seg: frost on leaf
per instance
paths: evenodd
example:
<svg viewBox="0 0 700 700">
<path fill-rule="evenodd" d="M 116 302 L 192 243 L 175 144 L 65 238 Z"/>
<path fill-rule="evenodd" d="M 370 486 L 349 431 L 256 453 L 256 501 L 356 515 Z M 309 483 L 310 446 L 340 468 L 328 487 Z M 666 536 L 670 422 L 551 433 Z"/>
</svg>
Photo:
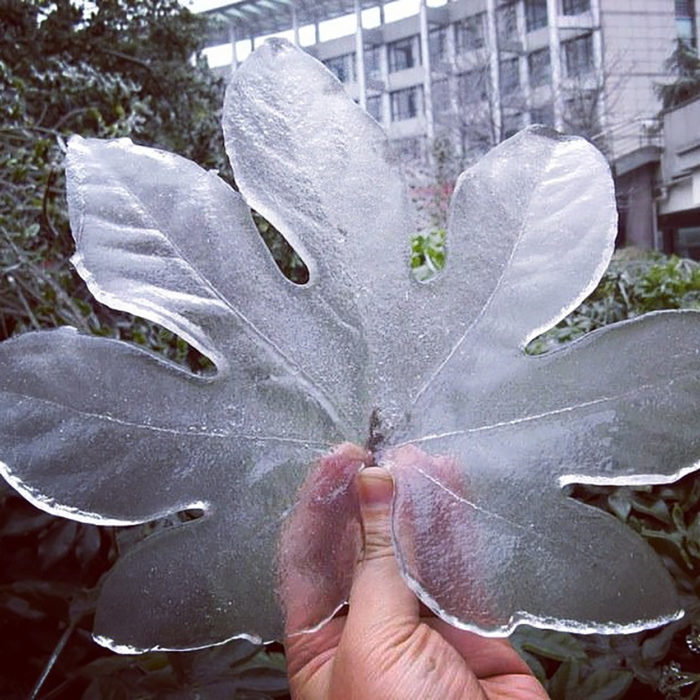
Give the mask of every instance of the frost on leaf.
<svg viewBox="0 0 700 700">
<path fill-rule="evenodd" d="M 51 513 L 98 524 L 138 524 L 192 507 L 202 508 L 204 517 L 158 532 L 124 555 L 104 582 L 95 623 L 95 638 L 117 650 L 189 649 L 236 637 L 280 638 L 286 612 L 288 633 L 321 625 L 345 600 L 362 541 L 352 480 L 360 467 L 373 461 L 391 470 L 395 481 L 394 542 L 403 575 L 422 600 L 447 621 L 482 633 L 504 635 L 522 622 L 564 630 L 629 631 L 660 624 L 681 614 L 671 579 L 648 545 L 613 517 L 565 497 L 564 485 L 664 483 L 698 467 L 698 430 L 700 317 L 694 312 L 657 313 L 600 330 L 553 353 L 526 356 L 524 346 L 575 308 L 595 286 L 609 259 L 616 230 L 612 183 L 603 157 L 586 142 L 534 126 L 507 140 L 459 179 L 450 210 L 447 268 L 429 284 L 416 283 L 406 265 L 414 216 L 384 134 L 318 62 L 283 41 L 269 42 L 235 72 L 227 93 L 222 126 L 240 193 L 184 158 L 124 141 L 71 140 L 67 160 L 69 210 L 76 244 L 75 265 L 99 301 L 157 322 L 186 339 L 216 364 L 214 376 L 196 376 L 131 344 L 60 330 L 26 334 L 0 345 L 0 456 L 3 476 L 32 502 Z M 251 221 L 251 206 L 279 229 L 302 257 L 311 275 L 306 285 L 293 285 L 281 275 Z"/>
</svg>

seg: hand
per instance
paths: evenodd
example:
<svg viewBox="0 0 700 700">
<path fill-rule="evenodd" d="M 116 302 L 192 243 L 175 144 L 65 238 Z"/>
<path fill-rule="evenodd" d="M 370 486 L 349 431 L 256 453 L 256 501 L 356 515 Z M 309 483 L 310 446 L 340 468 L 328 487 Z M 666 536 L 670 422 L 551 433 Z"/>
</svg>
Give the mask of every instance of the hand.
<svg viewBox="0 0 700 700">
<path fill-rule="evenodd" d="M 393 488 L 392 476 L 385 469 L 370 467 L 358 473 L 357 483 L 364 540 L 364 554 L 354 573 L 347 616 L 335 618 L 316 632 L 293 635 L 285 640 L 292 696 L 300 700 L 360 700 L 463 699 L 504 698 L 519 700 L 548 697 L 525 663 L 505 640 L 485 638 L 453 627 L 434 617 L 421 617 L 421 604 L 400 576 L 392 545 L 390 531 L 390 511 Z"/>
</svg>

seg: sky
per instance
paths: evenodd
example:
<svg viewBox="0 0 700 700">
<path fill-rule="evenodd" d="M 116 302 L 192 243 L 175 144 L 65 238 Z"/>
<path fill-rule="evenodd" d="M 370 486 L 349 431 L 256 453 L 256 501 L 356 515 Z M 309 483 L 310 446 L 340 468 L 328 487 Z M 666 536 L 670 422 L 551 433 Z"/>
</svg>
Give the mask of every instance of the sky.
<svg viewBox="0 0 700 700">
<path fill-rule="evenodd" d="M 319 30 L 321 41 L 326 41 L 337 37 L 354 33 L 356 26 L 354 14 L 320 23 Z M 385 4 L 385 22 L 393 22 L 408 16 L 418 14 L 419 6 L 419 0 L 394 0 Z M 207 48 L 204 53 L 208 58 L 211 67 L 231 64 L 232 55 L 231 45 L 227 45 Z M 229 0 L 180 0 L 180 2 L 194 12 L 202 11 L 229 4 Z M 379 25 L 379 8 L 375 7 L 363 11 L 363 27 L 369 29 Z M 314 25 L 300 26 L 300 43 L 303 46 L 314 44 Z M 243 40 L 236 43 L 237 56 L 239 60 L 243 60 L 251 51 L 250 40 Z M 280 36 L 293 40 L 292 30 L 268 36 Z M 447 0 L 428 0 L 427 5 L 432 6 L 444 5 Z M 264 40 L 267 36 L 256 39 L 256 45 Z"/>
</svg>

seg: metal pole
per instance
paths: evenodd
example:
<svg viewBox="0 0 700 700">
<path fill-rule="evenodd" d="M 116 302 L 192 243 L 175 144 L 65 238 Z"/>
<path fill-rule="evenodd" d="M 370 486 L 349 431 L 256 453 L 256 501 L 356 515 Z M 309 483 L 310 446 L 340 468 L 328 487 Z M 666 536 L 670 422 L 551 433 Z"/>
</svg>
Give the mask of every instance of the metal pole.
<svg viewBox="0 0 700 700">
<path fill-rule="evenodd" d="M 362 22 L 362 9 L 360 0 L 354 0 L 354 5 L 356 20 L 356 31 L 355 35 L 356 53 L 356 74 L 358 86 L 359 98 L 359 103 L 365 110 L 367 105 L 365 64 L 364 59 L 364 42 Z"/>
<path fill-rule="evenodd" d="M 420 39 L 424 76 L 423 84 L 425 119 L 426 119 L 426 134 L 427 135 L 429 152 L 435 135 L 435 130 L 432 97 L 432 77 L 429 42 L 429 31 L 426 0 L 420 0 L 420 12 L 419 17 L 420 35 Z"/>
<path fill-rule="evenodd" d="M 562 130 L 564 125 L 563 112 L 563 91 L 561 69 L 561 54 L 558 27 L 558 5 L 557 0 L 547 0 L 547 8 L 549 39 L 553 102 L 554 120 L 556 129 Z"/>
<path fill-rule="evenodd" d="M 487 0 L 487 24 L 491 92 L 489 96 L 491 111 L 491 121 L 496 143 L 500 142 L 502 135 L 502 122 L 500 88 L 500 74 L 499 53 L 496 20 L 496 15 L 495 0 Z"/>
</svg>

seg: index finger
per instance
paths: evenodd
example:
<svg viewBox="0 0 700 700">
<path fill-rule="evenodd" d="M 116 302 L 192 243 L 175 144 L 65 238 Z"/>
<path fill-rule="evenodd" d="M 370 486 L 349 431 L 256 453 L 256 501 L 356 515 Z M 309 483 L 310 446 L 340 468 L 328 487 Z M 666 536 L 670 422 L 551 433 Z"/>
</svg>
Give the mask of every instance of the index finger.
<svg viewBox="0 0 700 700">
<path fill-rule="evenodd" d="M 285 618 L 285 633 L 287 637 L 318 626 L 331 617 L 348 598 L 355 564 L 361 553 L 362 539 L 358 504 L 353 481 L 356 473 L 372 459 L 364 448 L 344 442 L 320 460 L 309 473 L 297 496 L 297 502 L 283 527 L 278 552 L 279 595 Z"/>
</svg>

